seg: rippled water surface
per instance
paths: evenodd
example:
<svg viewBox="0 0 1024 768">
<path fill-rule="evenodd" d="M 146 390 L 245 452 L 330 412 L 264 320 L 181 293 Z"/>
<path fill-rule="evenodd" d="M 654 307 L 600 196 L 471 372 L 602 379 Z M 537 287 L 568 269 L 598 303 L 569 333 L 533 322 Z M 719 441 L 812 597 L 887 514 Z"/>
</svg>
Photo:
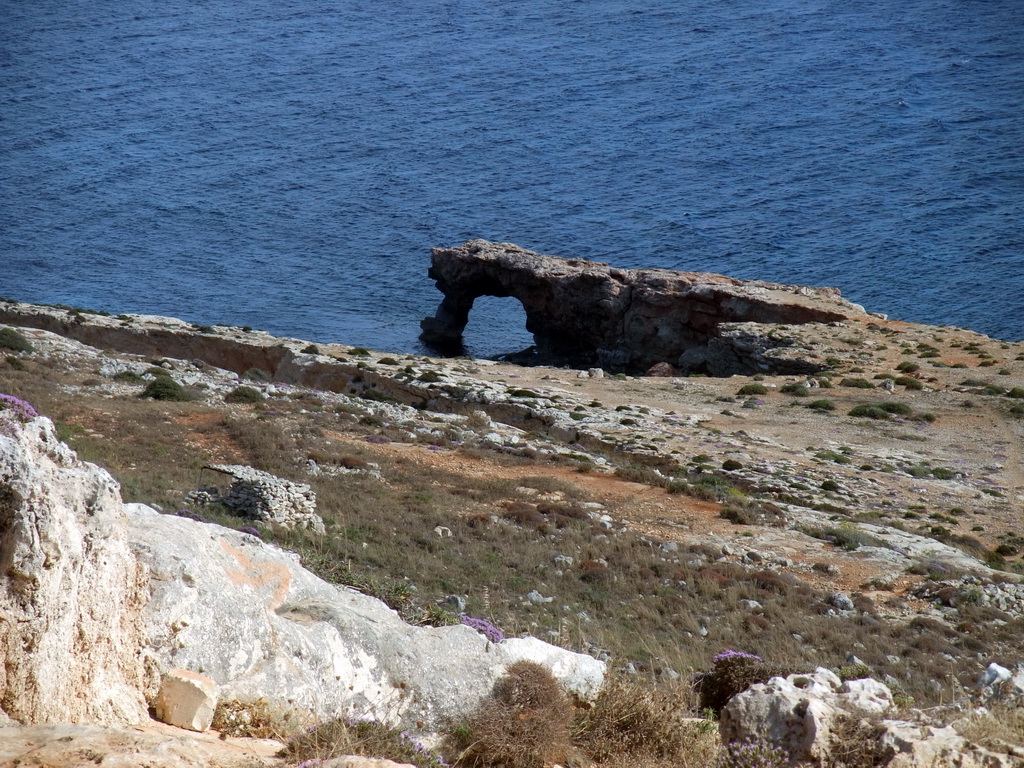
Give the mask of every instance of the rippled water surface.
<svg viewBox="0 0 1024 768">
<path fill-rule="evenodd" d="M 200 323 L 251 325 L 282 334 L 416 352 L 419 321 L 440 299 L 426 273 L 430 248 L 484 236 L 558 255 L 838 287 L 852 300 L 906 319 L 968 326 L 1005 339 L 1024 338 L 1024 6 L 1017 0 L 780 0 L 700 2 L 685 0 L 337 1 L 186 0 L 97 2 L 0 0 L 0 295 L 24 300 L 176 315 Z M 526 346 L 521 309 L 513 300 L 482 300 L 467 331 L 470 350 L 481 355 Z"/>
</svg>

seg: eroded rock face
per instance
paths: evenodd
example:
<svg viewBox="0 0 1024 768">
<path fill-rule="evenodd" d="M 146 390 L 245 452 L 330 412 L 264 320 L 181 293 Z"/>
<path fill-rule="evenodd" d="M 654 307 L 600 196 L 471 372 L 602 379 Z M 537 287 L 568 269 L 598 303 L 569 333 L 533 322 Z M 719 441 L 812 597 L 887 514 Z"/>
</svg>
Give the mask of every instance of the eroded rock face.
<svg viewBox="0 0 1024 768">
<path fill-rule="evenodd" d="M 484 636 L 466 626 L 434 628 L 409 626 L 379 600 L 320 580 L 301 567 L 297 557 L 243 533 L 186 519 L 162 515 L 142 505 L 129 504 L 132 549 L 152 573 L 146 641 L 164 669 L 179 668 L 201 672 L 219 684 L 221 700 L 253 701 L 262 697 L 275 707 L 308 712 L 320 718 L 365 716 L 425 734 L 437 729 L 445 718 L 462 716 L 473 710 L 509 664 L 524 658 L 547 665 L 568 690 L 585 699 L 595 696 L 603 680 L 604 665 L 591 657 L 572 653 L 534 639 L 514 639 L 491 645 Z"/>
<path fill-rule="evenodd" d="M 0 713 L 23 723 L 68 722 L 132 724 L 147 719 L 147 700 L 156 700 L 162 672 L 208 686 L 185 727 L 206 728 L 217 686 L 221 700 L 265 701 L 275 708 L 317 718 L 368 717 L 430 737 L 446 721 L 472 712 L 511 663 L 525 658 L 548 666 L 570 692 L 586 700 L 596 695 L 603 681 L 604 663 L 530 638 L 494 643 L 467 626 L 411 627 L 377 599 L 324 582 L 302 568 L 297 557 L 245 533 L 155 512 L 142 504 L 123 505 L 116 482 L 105 471 L 82 461 L 57 439 L 49 419 L 37 418 L 0 430 L 0 686 Z M 174 697 L 166 691 L 164 711 Z"/>
<path fill-rule="evenodd" d="M 38 418 L 0 433 L 0 710 L 23 723 L 65 722 L 134 723 L 148 718 L 143 692 L 146 676 L 141 654 L 143 647 L 143 614 L 146 600 L 145 573 L 127 547 L 127 525 L 117 484 L 106 471 L 79 460 L 71 449 L 59 442 L 49 419 Z"/>
<path fill-rule="evenodd" d="M 709 357 L 719 365 L 721 375 L 773 369 L 764 352 L 770 344 L 739 339 L 762 354 L 758 361 L 741 349 L 730 355 L 731 337 L 719 333 L 723 323 L 795 324 L 832 322 L 864 314 L 863 309 L 842 299 L 836 289 L 787 286 L 756 281 L 742 281 L 718 275 L 650 269 L 633 270 L 615 269 L 606 264 L 537 254 L 510 244 L 475 240 L 454 248 L 434 249 L 430 274 L 444 298 L 435 316 L 422 321 L 422 339 L 441 345 L 458 344 L 477 296 L 516 297 L 523 305 L 527 318 L 527 330 L 533 333 L 540 354 L 584 367 L 591 364 L 642 371 L 662 362 L 688 370 L 707 369 Z"/>
</svg>

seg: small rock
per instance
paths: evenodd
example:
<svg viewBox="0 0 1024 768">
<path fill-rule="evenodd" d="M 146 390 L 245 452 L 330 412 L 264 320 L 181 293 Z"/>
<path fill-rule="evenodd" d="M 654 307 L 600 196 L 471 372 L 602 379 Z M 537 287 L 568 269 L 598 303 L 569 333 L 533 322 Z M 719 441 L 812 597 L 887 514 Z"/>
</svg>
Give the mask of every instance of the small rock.
<svg viewBox="0 0 1024 768">
<path fill-rule="evenodd" d="M 999 684 L 1010 680 L 1013 676 L 1012 672 L 1008 669 L 992 661 L 982 674 L 978 682 L 978 687 L 986 687 Z"/>
<path fill-rule="evenodd" d="M 161 721 L 174 726 L 200 732 L 209 730 L 217 703 L 218 687 L 212 679 L 203 675 L 182 669 L 174 669 L 163 676 L 155 707 L 156 716 Z"/>
<path fill-rule="evenodd" d="M 855 606 L 851 598 L 843 593 L 839 592 L 834 592 L 829 595 L 828 599 L 828 603 L 839 610 L 844 611 L 851 611 L 855 609 Z"/>
<path fill-rule="evenodd" d="M 536 590 L 531 590 L 526 596 L 527 601 L 532 604 L 537 605 L 553 602 L 554 597 L 546 597 Z"/>
<path fill-rule="evenodd" d="M 658 362 L 653 365 L 646 371 L 645 375 L 648 377 L 656 377 L 669 378 L 677 376 L 678 372 L 673 366 L 666 362 Z"/>
<path fill-rule="evenodd" d="M 449 595 L 440 602 L 441 607 L 450 608 L 460 614 L 466 612 L 467 602 L 464 597 L 457 595 Z"/>
</svg>

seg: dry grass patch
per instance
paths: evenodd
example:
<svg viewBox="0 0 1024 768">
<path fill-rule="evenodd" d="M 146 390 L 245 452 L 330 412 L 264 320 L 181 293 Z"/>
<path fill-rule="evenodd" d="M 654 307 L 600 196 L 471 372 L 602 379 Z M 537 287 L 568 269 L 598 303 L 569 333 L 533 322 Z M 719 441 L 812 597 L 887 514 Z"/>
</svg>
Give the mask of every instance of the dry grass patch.
<svg viewBox="0 0 1024 768">
<path fill-rule="evenodd" d="M 466 723 L 454 729 L 450 737 L 450 747 L 455 755 L 455 765 L 476 768 L 538 768 L 565 761 L 571 750 L 571 706 L 563 690 L 547 668 L 532 662 L 520 661 L 511 665 L 504 676 L 497 681 L 490 697 Z"/>
<path fill-rule="evenodd" d="M 1019 747 L 1024 744 L 1024 708 L 1010 706 L 998 703 L 992 705 L 985 711 L 975 712 L 963 720 L 955 723 L 956 730 L 963 736 L 970 741 L 995 751 L 1006 751 L 1008 747 Z"/>
<path fill-rule="evenodd" d="M 636 682 L 616 679 L 608 682 L 593 707 L 579 711 L 573 730 L 575 743 L 589 757 L 602 766 L 645 766 L 650 768 L 707 765 L 718 749 L 717 729 L 713 722 L 691 718 L 696 701 L 689 683 L 680 683 L 667 690 L 658 688 L 648 681 Z"/>
<path fill-rule="evenodd" d="M 351 755 L 388 759 L 397 762 L 411 764 L 420 768 L 442 768 L 445 764 L 406 733 L 374 721 L 337 719 L 316 726 L 292 738 L 283 753 L 291 762 L 304 764 L 308 761 L 326 760 Z"/>
<path fill-rule="evenodd" d="M 265 699 L 261 698 L 253 702 L 242 702 L 237 700 L 221 701 L 217 705 L 211 727 L 225 736 L 267 739 L 286 741 L 303 727 L 302 719 L 296 713 L 285 711 L 271 705 Z"/>
</svg>

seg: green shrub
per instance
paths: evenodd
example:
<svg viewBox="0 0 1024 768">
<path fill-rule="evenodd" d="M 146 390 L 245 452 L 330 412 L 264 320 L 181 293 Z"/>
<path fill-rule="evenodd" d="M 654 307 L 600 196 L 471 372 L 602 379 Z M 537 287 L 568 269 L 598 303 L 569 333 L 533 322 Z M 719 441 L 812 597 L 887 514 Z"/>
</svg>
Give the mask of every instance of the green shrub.
<svg viewBox="0 0 1024 768">
<path fill-rule="evenodd" d="M 903 386 L 909 390 L 921 390 L 925 387 L 918 379 L 906 376 L 895 378 L 894 383 Z"/>
<path fill-rule="evenodd" d="M 508 396 L 522 398 L 540 398 L 543 396 L 528 389 L 516 388 L 508 390 Z"/>
<path fill-rule="evenodd" d="M 15 352 L 33 353 L 34 347 L 22 333 L 12 328 L 0 328 L 0 348 L 5 348 Z"/>
<path fill-rule="evenodd" d="M 143 377 L 133 371 L 127 370 L 117 372 L 113 377 L 113 380 L 119 382 L 135 384 L 144 382 Z"/>
<path fill-rule="evenodd" d="M 873 389 L 874 385 L 868 380 L 861 378 L 845 378 L 840 381 L 840 386 L 850 388 Z"/>
<path fill-rule="evenodd" d="M 1024 399 L 1024 388 L 1020 387 L 1015 387 L 1006 392 L 1006 396 L 1011 398 L 1018 399 Z"/>
<path fill-rule="evenodd" d="M 145 398 L 149 398 L 157 400 L 182 402 L 194 399 L 181 385 L 168 375 L 158 377 L 149 383 L 139 397 Z"/>
<path fill-rule="evenodd" d="M 818 399 L 806 404 L 807 408 L 818 411 L 833 411 L 836 407 L 833 401 L 826 399 Z"/>
<path fill-rule="evenodd" d="M 855 417 L 863 417 L 880 420 L 884 420 L 889 418 L 889 414 L 884 410 L 876 405 L 862 404 L 855 407 L 849 411 L 848 415 Z"/>
<path fill-rule="evenodd" d="M 920 364 L 912 361 L 903 361 L 896 368 L 896 370 L 906 373 L 912 373 L 920 370 Z"/>
<path fill-rule="evenodd" d="M 252 404 L 263 400 L 263 396 L 257 389 L 244 385 L 240 385 L 224 396 L 225 402 L 230 403 Z"/>
<path fill-rule="evenodd" d="M 304 354 L 309 354 L 316 355 L 320 354 L 319 348 L 314 344 L 309 344 L 304 348 L 300 351 Z"/>
<path fill-rule="evenodd" d="M 248 369 L 242 374 L 242 378 L 253 381 L 264 382 L 268 382 L 272 379 L 269 373 L 259 368 L 254 367 Z"/>
<path fill-rule="evenodd" d="M 743 468 L 743 464 L 739 461 L 734 459 L 728 459 L 723 462 L 722 467 L 725 470 L 729 471 L 738 470 Z"/>
<path fill-rule="evenodd" d="M 780 388 L 780 392 L 786 394 L 798 397 L 804 397 L 808 395 L 811 389 L 802 382 L 791 382 L 784 385 Z"/>
<path fill-rule="evenodd" d="M 839 547 L 848 551 L 852 551 L 862 546 L 883 546 L 884 542 L 862 531 L 847 522 L 836 526 L 825 528 L 808 528 L 803 530 L 807 535 L 830 542 Z"/>
<path fill-rule="evenodd" d="M 386 365 L 393 366 L 399 365 L 399 361 L 394 358 L 390 357 L 383 357 L 378 360 L 377 363 L 382 365 Z"/>
<path fill-rule="evenodd" d="M 742 396 L 767 394 L 768 390 L 764 385 L 757 383 L 752 383 L 743 386 L 737 391 L 737 395 Z"/>
<path fill-rule="evenodd" d="M 903 416 L 908 416 L 912 414 L 912 408 L 904 403 L 896 402 L 885 402 L 877 404 L 877 407 L 888 413 Z"/>
</svg>

